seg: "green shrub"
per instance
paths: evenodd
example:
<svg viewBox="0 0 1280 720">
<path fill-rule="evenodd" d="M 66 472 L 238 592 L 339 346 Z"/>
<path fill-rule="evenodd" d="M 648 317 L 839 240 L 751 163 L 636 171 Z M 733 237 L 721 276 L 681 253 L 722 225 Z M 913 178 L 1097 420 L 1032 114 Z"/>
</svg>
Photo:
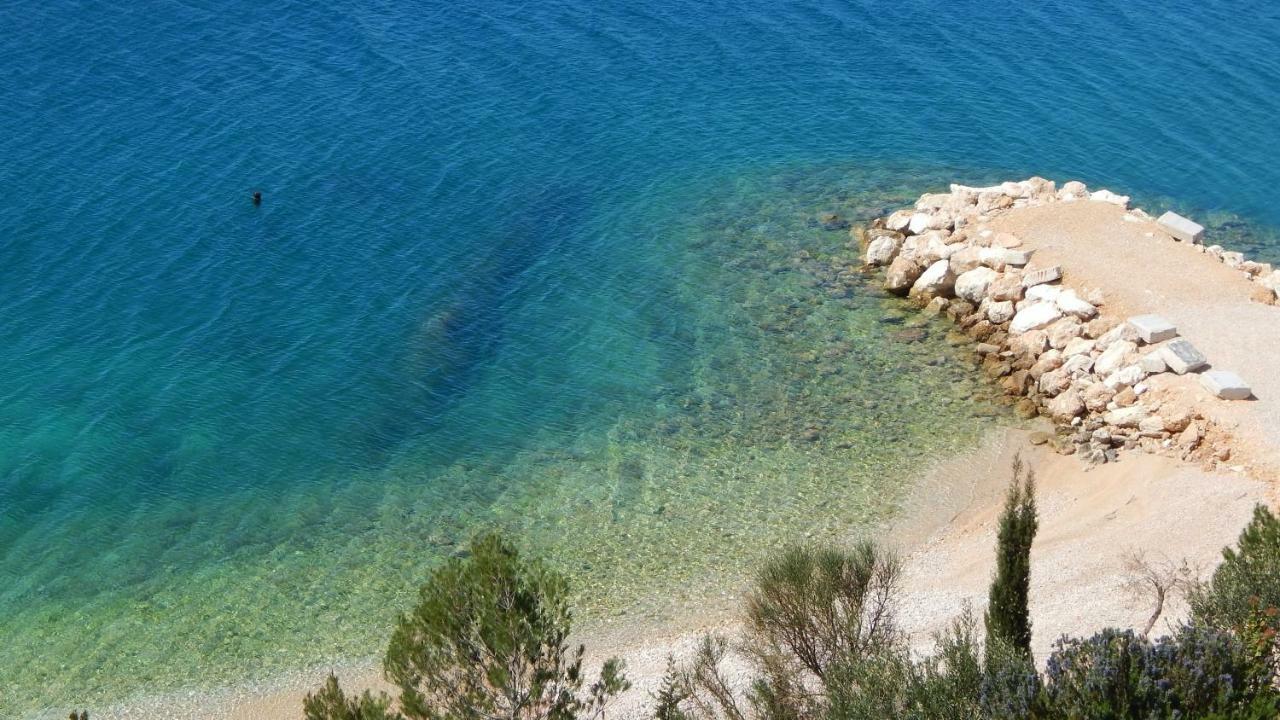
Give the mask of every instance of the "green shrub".
<svg viewBox="0 0 1280 720">
<path fill-rule="evenodd" d="M 522 558 L 512 545 L 492 533 L 473 539 L 467 558 L 454 558 L 435 570 L 421 590 L 417 607 L 399 619 L 384 660 L 384 675 L 399 688 L 399 713 L 388 714 L 389 698 L 365 695 L 356 700 L 346 698 L 333 677 L 322 691 L 306 698 L 307 720 L 367 720 L 404 717 L 413 720 L 564 720 L 600 716 L 608 700 L 628 687 L 619 660 L 607 660 L 598 679 L 583 693 L 583 646 L 569 647 L 570 619 L 567 581 L 537 561 Z"/>
<path fill-rule="evenodd" d="M 1228 547 L 1223 550 L 1223 560 L 1208 583 L 1195 587 L 1189 597 L 1193 617 L 1197 622 L 1222 629 L 1240 629 L 1245 627 L 1260 609 L 1280 607 L 1280 521 L 1266 506 L 1258 505 L 1254 510 L 1252 520 L 1242 532 L 1235 549 Z"/>
<path fill-rule="evenodd" d="M 1034 496 L 1034 471 L 1025 471 L 1020 458 L 1015 458 L 1013 465 L 1013 476 L 999 523 L 996 573 L 989 590 L 989 601 L 985 619 L 988 642 L 1017 650 L 1029 655 L 1031 643 L 1031 625 L 1028 606 L 1030 578 L 1030 550 L 1038 528 L 1038 522 Z"/>
<path fill-rule="evenodd" d="M 835 681 L 830 683 L 828 717 L 834 720 L 877 720 L 881 718 L 901 718 L 905 720 L 970 720 L 981 716 L 980 697 L 983 673 L 980 647 L 972 614 L 966 610 L 946 631 L 935 638 L 935 651 L 929 658 L 914 662 L 904 642 L 838 668 Z"/>
<path fill-rule="evenodd" d="M 1274 718 L 1280 710 L 1275 690 L 1240 639 L 1228 633 L 1190 625 L 1154 642 L 1128 631 L 1108 629 L 1086 639 L 1062 638 L 1048 661 L 1044 678 L 1044 706 L 1051 710 L 1051 717 L 1078 720 L 1232 717 Z"/>
</svg>

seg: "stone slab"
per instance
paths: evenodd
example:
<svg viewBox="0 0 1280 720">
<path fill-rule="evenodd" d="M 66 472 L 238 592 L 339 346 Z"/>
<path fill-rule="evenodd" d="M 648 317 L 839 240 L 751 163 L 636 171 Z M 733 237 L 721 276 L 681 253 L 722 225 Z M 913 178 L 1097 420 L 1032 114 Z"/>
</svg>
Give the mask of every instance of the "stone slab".
<svg viewBox="0 0 1280 720">
<path fill-rule="evenodd" d="M 1202 243 L 1204 232 L 1204 227 L 1187 218 L 1168 210 L 1157 219 L 1158 225 L 1176 239 L 1186 242 L 1197 244 Z"/>
<path fill-rule="evenodd" d="M 1218 370 L 1210 370 L 1200 375 L 1200 381 L 1203 386 L 1218 398 L 1228 400 L 1245 400 L 1252 396 L 1251 388 L 1236 374 L 1228 371 Z"/>
<path fill-rule="evenodd" d="M 1140 338 L 1149 345 L 1171 339 L 1177 336 L 1177 329 L 1171 322 L 1161 316 L 1149 314 L 1132 317 L 1127 321 L 1137 332 Z"/>
<path fill-rule="evenodd" d="M 1177 374 L 1181 375 L 1201 369 L 1207 365 L 1207 360 L 1203 354 L 1185 339 L 1179 338 L 1171 341 L 1161 349 L 1162 356 L 1171 371 Z"/>
<path fill-rule="evenodd" d="M 1046 283 L 1057 281 L 1062 278 L 1062 269 L 1060 265 L 1056 265 L 1025 273 L 1022 277 L 1022 283 L 1023 287 L 1027 288 Z"/>
</svg>

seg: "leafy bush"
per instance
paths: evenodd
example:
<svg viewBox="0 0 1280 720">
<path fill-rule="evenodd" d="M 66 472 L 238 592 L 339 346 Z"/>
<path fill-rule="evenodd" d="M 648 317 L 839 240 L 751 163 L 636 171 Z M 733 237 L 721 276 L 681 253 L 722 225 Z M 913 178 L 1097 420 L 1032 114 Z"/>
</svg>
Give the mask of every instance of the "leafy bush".
<svg viewBox="0 0 1280 720">
<path fill-rule="evenodd" d="M 985 618 L 987 637 L 991 643 L 1018 650 L 1029 655 L 1031 643 L 1031 627 L 1028 604 L 1030 580 L 1030 550 L 1038 528 L 1038 522 L 1034 496 L 1034 471 L 1026 471 L 1019 457 L 1013 460 L 1013 475 L 1003 511 L 999 521 L 996 574 L 989 591 L 989 603 Z"/>
<path fill-rule="evenodd" d="M 1193 617 L 1197 622 L 1222 629 L 1241 629 L 1254 619 L 1258 610 L 1280 607 L 1280 521 L 1266 506 L 1258 505 L 1248 526 L 1242 531 L 1235 549 L 1228 547 L 1223 550 L 1223 560 L 1209 582 L 1194 588 L 1189 599 Z"/>
<path fill-rule="evenodd" d="M 753 687 L 752 701 L 772 718 L 803 712 L 812 712 L 823 703 L 828 678 L 835 666 L 854 664 L 892 648 L 899 640 L 892 603 L 901 569 L 898 560 L 865 540 L 848 550 L 833 548 L 793 548 L 766 562 L 746 603 L 746 650 L 763 673 Z"/>
<path fill-rule="evenodd" d="M 598 679 L 583 693 L 583 646 L 568 646 L 571 623 L 566 579 L 534 560 L 523 559 L 511 544 L 491 533 L 472 540 L 469 557 L 452 559 L 436 569 L 421 590 L 419 602 L 411 612 L 400 617 L 384 659 L 385 677 L 399 687 L 399 712 L 391 715 L 387 696 L 347 699 L 332 676 L 324 689 L 305 699 L 308 720 L 379 720 L 389 718 L 472 720 L 561 720 L 600 716 L 609 700 L 628 686 L 618 659 L 607 660 Z"/>
<path fill-rule="evenodd" d="M 1230 633 L 1189 625 L 1170 636 L 1151 642 L 1131 632 L 1108 629 L 1086 639 L 1061 638 L 1047 664 L 1044 680 L 1044 706 L 1051 709 L 1051 717 L 1090 719 L 1188 718 L 1225 717 L 1234 713 L 1253 712 L 1240 717 L 1273 717 L 1280 710 L 1274 689 L 1241 641 Z"/>
</svg>

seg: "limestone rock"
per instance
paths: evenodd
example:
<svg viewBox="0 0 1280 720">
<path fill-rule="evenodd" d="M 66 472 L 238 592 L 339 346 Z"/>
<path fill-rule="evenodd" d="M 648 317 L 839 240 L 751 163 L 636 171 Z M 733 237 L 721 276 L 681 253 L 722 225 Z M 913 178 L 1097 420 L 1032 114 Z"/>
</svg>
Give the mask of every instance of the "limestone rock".
<svg viewBox="0 0 1280 720">
<path fill-rule="evenodd" d="M 1056 265 L 1025 273 L 1022 277 L 1022 285 L 1027 288 L 1037 285 L 1056 281 L 1062 279 L 1062 269 L 1060 265 Z"/>
<path fill-rule="evenodd" d="M 1111 203 L 1126 208 L 1130 199 L 1129 196 L 1119 195 L 1108 190 L 1104 189 L 1093 192 L 1089 198 L 1094 201 Z"/>
<path fill-rule="evenodd" d="M 1044 327 L 1062 317 L 1062 312 L 1055 304 L 1042 302 L 1033 304 L 1018 311 L 1010 323 L 1009 332 L 1013 334 L 1019 334 Z"/>
<path fill-rule="evenodd" d="M 1062 367 L 1063 361 L 1060 351 L 1049 350 L 1039 357 L 1029 370 L 1029 374 L 1033 380 L 1039 381 L 1044 374 Z"/>
<path fill-rule="evenodd" d="M 885 221 L 885 227 L 890 230 L 901 232 L 906 231 L 913 216 L 912 212 L 905 210 L 900 210 L 891 214 Z"/>
<path fill-rule="evenodd" d="M 1123 341 L 1135 343 L 1140 340 L 1135 329 L 1127 323 L 1123 323 L 1114 326 L 1113 328 L 1097 338 L 1096 346 L 1098 350 L 1104 351 L 1116 342 Z"/>
<path fill-rule="evenodd" d="M 900 254 L 889 266 L 884 281 L 884 289 L 890 293 L 905 295 L 924 271 L 923 267 L 915 259 Z"/>
<path fill-rule="evenodd" d="M 1176 239 L 1185 242 L 1197 244 L 1202 241 L 1204 233 L 1204 227 L 1185 217 L 1169 211 L 1160 216 L 1157 220 L 1158 225 Z"/>
<path fill-rule="evenodd" d="M 995 271 L 985 267 L 979 267 L 966 272 L 955 279 L 954 287 L 956 295 L 975 304 L 980 303 L 986 296 L 987 290 L 991 283 L 998 275 Z"/>
<path fill-rule="evenodd" d="M 1067 314 L 1083 320 L 1090 320 L 1098 314 L 1097 309 L 1090 303 L 1078 297 L 1074 290 L 1067 289 L 1059 294 L 1055 302 L 1062 311 Z"/>
<path fill-rule="evenodd" d="M 1216 397 L 1227 400 L 1244 400 L 1249 398 L 1252 394 L 1251 388 L 1236 374 L 1228 371 L 1218 370 L 1211 370 L 1202 374 L 1200 378 L 1201 384 Z"/>
<path fill-rule="evenodd" d="M 1009 273 L 1005 273 L 993 281 L 988 288 L 988 297 L 993 301 L 1007 301 L 1018 302 L 1024 297 L 1024 291 L 1020 277 Z"/>
<path fill-rule="evenodd" d="M 1104 380 L 1104 385 L 1118 390 L 1123 387 L 1130 387 L 1135 385 L 1145 378 L 1146 374 L 1139 365 L 1128 365 L 1117 370 L 1106 376 Z"/>
<path fill-rule="evenodd" d="M 1088 374 L 1091 370 L 1094 362 L 1093 358 L 1088 355 L 1075 355 L 1064 359 L 1063 369 L 1073 377 L 1082 377 Z"/>
<path fill-rule="evenodd" d="M 1169 321 L 1161 316 L 1148 314 L 1129 318 L 1128 324 L 1132 326 L 1142 340 L 1149 344 L 1159 343 L 1177 336 L 1176 327 Z"/>
<path fill-rule="evenodd" d="M 1031 253 L 1027 251 L 1000 247 L 985 247 L 979 249 L 979 257 L 983 264 L 1001 271 L 1005 266 L 1022 267 L 1029 263 Z"/>
<path fill-rule="evenodd" d="M 1107 387 L 1101 383 L 1097 383 L 1088 387 L 1083 394 L 1083 398 L 1089 411 L 1100 412 L 1105 410 L 1115 395 L 1115 391 Z"/>
<path fill-rule="evenodd" d="M 1149 374 L 1158 374 L 1166 371 L 1168 367 L 1161 352 L 1155 351 L 1146 354 L 1140 359 L 1140 364 L 1144 371 Z"/>
<path fill-rule="evenodd" d="M 1050 414 L 1057 422 L 1068 422 L 1085 412 L 1085 404 L 1079 391 L 1072 389 L 1068 389 L 1051 400 L 1047 406 Z"/>
<path fill-rule="evenodd" d="M 1142 420 L 1148 416 L 1148 411 L 1143 407 L 1139 405 L 1129 407 L 1121 408 L 1107 412 L 1103 417 L 1104 421 L 1109 425 L 1120 428 L 1137 428 Z"/>
<path fill-rule="evenodd" d="M 1070 341 L 1079 337 L 1082 332 L 1082 328 L 1078 321 L 1070 317 L 1064 317 L 1047 328 L 1050 346 L 1057 349 L 1064 349 Z"/>
<path fill-rule="evenodd" d="M 1010 343 L 1010 349 L 1022 356 L 1031 358 L 1032 362 L 1048 349 L 1047 333 L 1042 330 L 1033 330 L 1012 337 Z"/>
<path fill-rule="evenodd" d="M 1013 303 L 1009 301 L 1002 301 L 998 302 L 990 302 L 987 306 L 986 310 L 988 318 L 992 323 L 1001 324 L 1010 321 L 1014 316 L 1015 312 Z"/>
<path fill-rule="evenodd" d="M 1108 346 L 1095 361 L 1094 370 L 1099 375 L 1105 377 L 1126 365 L 1130 355 L 1136 352 L 1136 344 L 1126 340 L 1119 340 Z"/>
<path fill-rule="evenodd" d="M 949 263 L 945 260 L 937 260 L 922 273 L 910 289 L 909 294 L 914 297 L 927 298 L 938 296 L 946 297 L 952 294 L 955 282 L 955 277 L 951 272 Z"/>
<path fill-rule="evenodd" d="M 1026 300 L 1032 302 L 1047 302 L 1056 303 L 1057 298 L 1062 292 L 1062 288 L 1054 285 L 1038 285 L 1026 288 L 1025 295 Z"/>
<path fill-rule="evenodd" d="M 1165 422 L 1161 416 L 1157 415 L 1151 415 L 1140 420 L 1137 427 L 1140 432 L 1144 435 L 1152 437 L 1159 437 L 1165 432 L 1164 428 Z"/>
<path fill-rule="evenodd" d="M 1164 419 L 1164 429 L 1171 433 L 1178 433 L 1183 431 L 1191 423 L 1192 417 L 1191 411 L 1185 406 L 1178 404 L 1166 405 L 1161 408 L 1161 414 Z"/>
<path fill-rule="evenodd" d="M 1094 348 L 1095 341 L 1082 337 L 1075 337 L 1066 344 L 1063 349 L 1063 355 L 1067 357 L 1076 356 L 1088 356 Z"/>
<path fill-rule="evenodd" d="M 1099 339 L 1107 333 L 1115 328 L 1118 322 L 1114 317 L 1103 316 L 1094 319 L 1088 322 L 1085 327 L 1085 337 L 1092 339 Z"/>
<path fill-rule="evenodd" d="M 1048 396 L 1052 397 L 1056 396 L 1065 391 L 1071 386 L 1071 376 L 1061 368 L 1044 373 L 1038 381 L 1038 386 L 1042 393 Z"/>
<path fill-rule="evenodd" d="M 1057 193 L 1057 196 L 1060 201 L 1072 201 L 1081 199 L 1088 196 L 1087 188 L 1084 183 L 1077 181 L 1067 181 Z"/>
<path fill-rule="evenodd" d="M 922 212 L 917 212 L 911 216 L 907 229 L 911 234 L 921 234 L 929 230 L 936 230 L 949 229 L 952 223 L 945 213 L 939 212 L 932 213 Z"/>
<path fill-rule="evenodd" d="M 1179 338 L 1171 341 L 1161 349 L 1162 357 L 1170 370 L 1177 374 L 1181 375 L 1201 369 L 1207 364 L 1207 360 L 1203 354 L 1185 339 Z"/>
<path fill-rule="evenodd" d="M 951 264 L 953 273 L 959 276 L 969 271 L 979 267 L 982 263 L 979 255 L 981 248 L 975 247 L 967 246 L 952 254 L 949 259 Z"/>
<path fill-rule="evenodd" d="M 902 248 L 904 238 L 900 233 L 889 231 L 872 231 L 865 255 L 865 261 L 868 265 L 877 266 L 887 265 L 892 262 Z"/>
</svg>

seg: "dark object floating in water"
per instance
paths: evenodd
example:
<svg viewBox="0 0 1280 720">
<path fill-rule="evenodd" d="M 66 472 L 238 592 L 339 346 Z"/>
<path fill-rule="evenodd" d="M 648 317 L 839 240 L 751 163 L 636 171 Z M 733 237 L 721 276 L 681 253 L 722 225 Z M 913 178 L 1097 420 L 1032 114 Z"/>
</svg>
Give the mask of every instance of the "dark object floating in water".
<svg viewBox="0 0 1280 720">
<path fill-rule="evenodd" d="M 262 201 L 262 193 L 259 191 L 254 191 L 252 197 L 253 204 L 256 206 L 260 206 Z"/>
</svg>

